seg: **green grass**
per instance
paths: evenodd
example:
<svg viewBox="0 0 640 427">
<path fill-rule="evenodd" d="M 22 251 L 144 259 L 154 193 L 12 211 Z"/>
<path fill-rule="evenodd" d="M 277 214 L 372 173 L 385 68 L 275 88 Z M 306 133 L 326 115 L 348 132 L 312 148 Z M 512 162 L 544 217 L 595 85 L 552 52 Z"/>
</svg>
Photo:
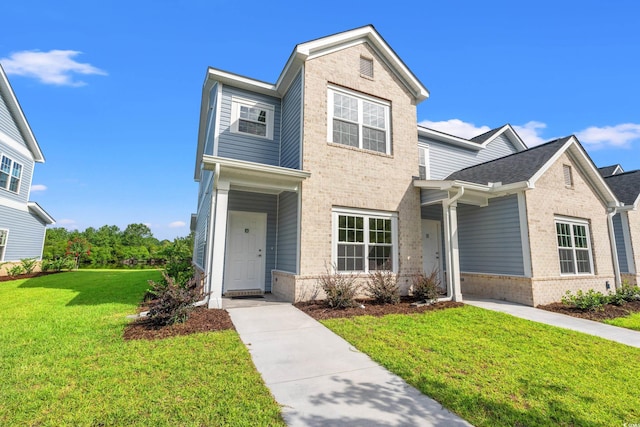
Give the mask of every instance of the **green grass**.
<svg viewBox="0 0 640 427">
<path fill-rule="evenodd" d="M 604 323 L 629 329 L 640 331 L 640 312 L 634 313 L 628 316 L 612 319 L 604 320 Z"/>
<path fill-rule="evenodd" d="M 416 315 L 393 315 L 377 318 L 367 316 L 329 320 L 322 322 L 355 346 L 423 392 L 477 426 L 607 426 L 640 423 L 640 407 L 638 403 L 638 381 L 640 377 L 640 350 L 576 332 L 539 324 L 470 306 Z"/>
<path fill-rule="evenodd" d="M 158 280 L 161 274 L 151 270 L 109 271 L 87 270 L 0 283 L 0 426 L 78 426 L 119 425 L 136 426 L 283 425 L 279 408 L 253 366 L 248 352 L 234 331 L 214 332 L 153 341 L 122 341 L 122 331 L 127 322 L 125 316 L 134 312 L 146 288 L 148 279 Z"/>
</svg>

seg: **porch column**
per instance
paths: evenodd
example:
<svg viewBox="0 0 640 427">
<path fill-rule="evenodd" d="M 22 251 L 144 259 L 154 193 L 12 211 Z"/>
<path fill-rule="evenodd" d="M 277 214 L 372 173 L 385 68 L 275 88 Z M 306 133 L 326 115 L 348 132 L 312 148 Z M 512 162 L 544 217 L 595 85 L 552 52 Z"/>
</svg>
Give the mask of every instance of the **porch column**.
<svg viewBox="0 0 640 427">
<path fill-rule="evenodd" d="M 445 236 L 446 264 L 447 264 L 447 289 L 453 301 L 462 301 L 460 282 L 459 248 L 458 243 L 457 214 L 457 202 L 449 203 L 445 201 L 443 203 L 443 213 Z"/>
<path fill-rule="evenodd" d="M 614 273 L 614 283 L 615 289 L 621 288 L 621 276 L 619 263 L 617 250 L 615 230 L 613 222 L 613 218 L 616 213 L 615 209 L 613 209 L 607 213 L 607 219 L 609 235 L 612 258 Z"/>
<path fill-rule="evenodd" d="M 225 255 L 227 219 L 228 215 L 228 204 L 229 182 L 219 181 L 217 185 L 215 197 L 214 234 L 212 256 L 208 273 L 210 277 L 210 289 L 209 308 L 222 308 L 222 290 Z"/>
</svg>

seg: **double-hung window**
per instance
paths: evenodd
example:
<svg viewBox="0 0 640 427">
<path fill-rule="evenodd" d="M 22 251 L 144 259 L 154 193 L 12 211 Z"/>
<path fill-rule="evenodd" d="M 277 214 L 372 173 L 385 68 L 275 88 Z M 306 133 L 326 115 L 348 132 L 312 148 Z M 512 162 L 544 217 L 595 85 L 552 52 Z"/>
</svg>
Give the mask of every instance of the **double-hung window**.
<svg viewBox="0 0 640 427">
<path fill-rule="evenodd" d="M 418 150 L 419 150 L 419 177 L 422 181 L 430 178 L 429 163 L 429 154 L 428 147 L 420 146 Z"/>
<path fill-rule="evenodd" d="M 271 105 L 261 103 L 254 101 L 236 97 L 232 97 L 232 120 L 231 131 L 234 133 L 241 133 L 262 138 L 273 139 L 274 107 Z"/>
<path fill-rule="evenodd" d="M 328 123 L 328 139 L 332 142 L 367 150 L 375 151 L 391 155 L 390 118 L 390 103 L 382 100 L 337 87 L 330 87 L 328 91 L 329 118 Z"/>
<path fill-rule="evenodd" d="M 574 275 L 593 273 L 593 264 L 590 243 L 588 223 L 583 221 L 558 218 L 555 220 L 560 268 L 561 274 Z"/>
<path fill-rule="evenodd" d="M 4 229 L 0 229 L 0 261 L 4 261 L 4 255 L 6 247 L 8 234 L 8 230 Z"/>
<path fill-rule="evenodd" d="M 334 209 L 333 213 L 334 231 L 334 261 L 337 271 L 350 272 L 368 272 L 378 270 L 397 271 L 397 215 L 392 213 L 341 209 Z"/>
<path fill-rule="evenodd" d="M 20 186 L 22 171 L 22 164 L 18 163 L 6 156 L 2 155 L 0 159 L 0 188 L 13 192 L 18 193 Z"/>
</svg>

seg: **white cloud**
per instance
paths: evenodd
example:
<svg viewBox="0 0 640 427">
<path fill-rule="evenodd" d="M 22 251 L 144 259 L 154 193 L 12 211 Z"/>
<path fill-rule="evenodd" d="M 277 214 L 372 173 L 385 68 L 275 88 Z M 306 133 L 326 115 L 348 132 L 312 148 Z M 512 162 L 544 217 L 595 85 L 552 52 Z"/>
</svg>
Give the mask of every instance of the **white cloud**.
<svg viewBox="0 0 640 427">
<path fill-rule="evenodd" d="M 11 53 L 8 58 L 0 58 L 0 62 L 7 74 L 37 78 L 41 83 L 64 86 L 82 86 L 87 83 L 74 79 L 76 74 L 87 75 L 95 74 L 98 75 L 107 75 L 106 72 L 90 64 L 77 62 L 73 58 L 82 53 L 78 51 L 68 50 L 51 50 L 47 52 L 33 51 L 23 51 Z"/>
<path fill-rule="evenodd" d="M 512 127 L 521 138 L 528 147 L 533 147 L 554 139 L 555 138 L 544 138 L 540 135 L 544 129 L 548 126 L 544 123 L 536 121 L 530 121 L 523 125 L 513 125 Z"/>
<path fill-rule="evenodd" d="M 178 228 L 186 226 L 186 223 L 182 221 L 173 221 L 175 222 L 171 222 L 169 225 L 170 228 Z"/>
<path fill-rule="evenodd" d="M 59 225 L 65 228 L 70 229 L 78 229 L 78 226 L 76 220 L 70 219 L 61 219 L 55 222 Z"/>
<path fill-rule="evenodd" d="M 585 145 L 592 149 L 603 148 L 607 146 L 618 148 L 629 148 L 632 141 L 640 139 L 640 124 L 627 123 L 611 126 L 597 127 L 593 126 L 576 133 L 577 138 Z"/>
<path fill-rule="evenodd" d="M 47 190 L 47 186 L 40 184 L 35 184 L 31 186 L 31 192 L 42 192 Z"/>
<path fill-rule="evenodd" d="M 428 120 L 420 122 L 419 125 L 465 139 L 469 139 L 486 132 L 492 129 L 487 126 L 476 127 L 473 123 L 464 122 L 458 119 L 449 119 L 451 120 L 433 122 Z"/>
</svg>

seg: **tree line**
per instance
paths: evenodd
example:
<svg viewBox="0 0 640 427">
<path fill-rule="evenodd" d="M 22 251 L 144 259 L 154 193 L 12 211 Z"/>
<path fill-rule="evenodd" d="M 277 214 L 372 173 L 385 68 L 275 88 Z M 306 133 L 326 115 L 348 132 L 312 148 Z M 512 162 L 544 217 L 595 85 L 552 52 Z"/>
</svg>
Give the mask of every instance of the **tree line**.
<svg viewBox="0 0 640 427">
<path fill-rule="evenodd" d="M 79 266 L 84 268 L 162 266 L 173 257 L 190 260 L 193 248 L 193 235 L 177 238 L 173 241 L 165 240 L 161 241 L 154 237 L 149 227 L 143 224 L 130 224 L 123 230 L 114 225 L 105 225 L 99 228 L 90 227 L 82 231 L 70 230 L 60 227 L 47 229 L 43 251 L 43 260 L 54 260 L 66 257 L 75 258 Z"/>
</svg>

